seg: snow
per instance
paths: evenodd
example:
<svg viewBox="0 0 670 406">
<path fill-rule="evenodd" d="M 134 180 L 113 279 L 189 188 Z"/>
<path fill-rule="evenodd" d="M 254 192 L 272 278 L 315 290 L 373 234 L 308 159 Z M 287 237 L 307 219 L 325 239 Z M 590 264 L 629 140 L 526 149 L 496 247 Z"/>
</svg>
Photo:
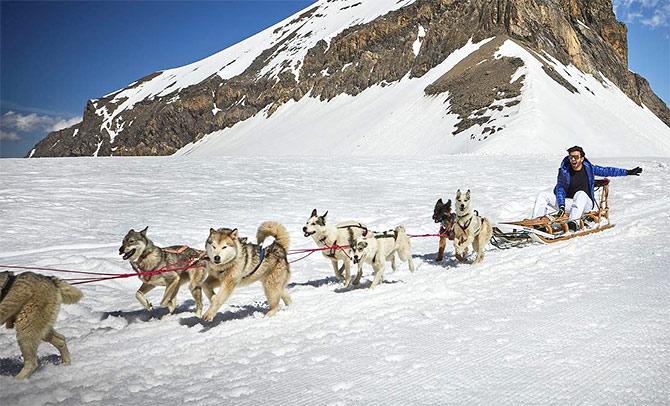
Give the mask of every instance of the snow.
<svg viewBox="0 0 670 406">
<path fill-rule="evenodd" d="M 450 133 L 454 130 L 457 120 L 456 116 L 447 113 L 447 94 L 427 98 L 424 89 L 453 67 L 464 58 L 492 39 L 487 39 L 475 44 L 469 42 L 462 48 L 454 52 L 440 64 L 420 78 L 411 79 L 407 77 L 398 82 L 385 86 L 374 86 L 355 96 L 343 94 L 327 102 L 311 97 L 304 97 L 297 102 L 291 100 L 277 109 L 268 119 L 263 112 L 230 128 L 212 133 L 178 151 L 178 155 L 210 156 L 221 155 L 250 156 L 262 155 L 271 150 L 278 155 L 291 155 L 298 154 L 376 156 L 392 154 L 418 156 L 452 152 L 455 146 L 462 146 L 465 140 L 461 138 L 452 140 Z"/>
<path fill-rule="evenodd" d="M 308 95 L 296 102 L 292 100 L 278 108 L 270 117 L 264 112 L 228 128 L 214 132 L 181 149 L 177 154 L 207 157 L 220 156 L 251 156 L 262 154 L 269 148 L 277 155 L 358 156 L 435 156 L 447 154 L 472 153 L 487 155 L 523 154 L 527 151 L 550 154 L 575 143 L 602 156 L 624 156 L 670 157 L 670 129 L 647 108 L 634 103 L 613 83 L 604 77 L 597 79 L 580 71 L 575 66 L 565 66 L 548 55 L 535 56 L 512 40 L 505 41 L 494 57 L 514 57 L 522 59 L 524 65 L 515 72 L 510 81 L 524 80 L 519 105 L 486 111 L 490 121 L 453 136 L 458 117 L 450 112 L 448 94 L 427 97 L 424 89 L 489 40 L 475 44 L 469 43 L 453 53 L 442 63 L 420 78 L 406 78 L 385 86 L 373 86 L 355 96 L 343 94 L 328 101 L 321 101 Z M 580 92 L 574 94 L 544 73 L 540 58 Z M 486 136 L 485 127 L 496 128 L 496 133 Z"/>
<path fill-rule="evenodd" d="M 66 336 L 73 360 L 72 366 L 52 365 L 60 360 L 48 343 L 40 346 L 41 367 L 28 382 L 16 382 L 12 376 L 22 366 L 13 332 L 0 328 L 0 405 L 88 404 L 113 405 L 138 403 L 148 406 L 192 402 L 200 405 L 319 404 L 361 405 L 444 404 L 667 404 L 670 400 L 670 280 L 667 274 L 670 203 L 670 159 L 594 158 L 594 164 L 645 168 L 641 177 L 612 178 L 610 200 L 613 229 L 576 240 L 501 251 L 488 247 L 486 260 L 479 266 L 454 263 L 449 244 L 444 264 L 435 264 L 436 238 L 413 239 L 416 272 L 411 275 L 405 266 L 385 273 L 385 283 L 370 291 L 371 269 L 365 268 L 363 287 L 347 291 L 334 281 L 329 263 L 318 253 L 292 265 L 292 305 L 267 320 L 265 297 L 259 284 L 237 289 L 212 325 L 197 320 L 187 288 L 180 291 L 176 315 L 143 311 L 133 296 L 140 283 L 134 278 L 82 286 L 85 297 L 79 304 L 63 306 L 55 328 Z M 403 223 L 412 234 L 437 232 L 431 217 L 436 197 L 452 198 L 457 188 L 471 188 L 476 210 L 496 221 L 526 217 L 538 192 L 551 189 L 564 147 L 548 156 L 444 156 L 402 160 L 359 157 L 355 159 L 268 157 L 212 159 L 152 158 L 0 160 L 3 177 L 0 204 L 2 223 L 0 263 L 106 272 L 127 272 L 131 269 L 117 254 L 125 232 L 149 225 L 149 236 L 159 245 L 185 243 L 202 249 L 210 227 L 238 227 L 242 235 L 253 238 L 257 225 L 270 219 L 282 222 L 291 233 L 292 249 L 315 246 L 300 230 L 313 207 L 333 221 L 358 220 L 382 230 Z M 156 304 L 160 295 L 158 289 L 147 296 Z"/>
<path fill-rule="evenodd" d="M 321 40 L 329 41 L 347 28 L 357 24 L 364 24 L 390 12 L 412 4 L 415 0 L 379 0 L 362 2 L 358 0 L 320 0 L 306 10 L 317 9 L 310 18 L 297 19 L 305 10 L 301 11 L 245 40 L 208 57 L 188 65 L 162 71 L 152 79 L 138 84 L 134 82 L 126 88 L 109 94 L 105 97 L 115 96 L 112 101 L 118 105 L 113 111 L 103 116 L 103 126 L 111 131 L 112 121 L 124 111 L 128 110 L 141 101 L 163 96 L 201 82 L 215 74 L 224 79 L 229 79 L 242 74 L 263 51 L 283 42 L 282 46 L 271 57 L 261 72 L 261 75 L 277 76 L 284 70 L 283 66 L 290 66 L 297 78 L 302 61 L 309 50 Z"/>
<path fill-rule="evenodd" d="M 93 153 L 93 157 L 98 157 L 98 154 L 100 150 L 103 143 L 103 141 L 100 141 L 98 144 L 98 145 L 95 152 Z"/>
<path fill-rule="evenodd" d="M 413 44 L 413 52 L 415 56 L 418 56 L 419 52 L 421 48 L 422 41 L 426 34 L 426 32 L 423 26 L 419 25 L 418 33 L 417 34 L 417 38 Z"/>
</svg>

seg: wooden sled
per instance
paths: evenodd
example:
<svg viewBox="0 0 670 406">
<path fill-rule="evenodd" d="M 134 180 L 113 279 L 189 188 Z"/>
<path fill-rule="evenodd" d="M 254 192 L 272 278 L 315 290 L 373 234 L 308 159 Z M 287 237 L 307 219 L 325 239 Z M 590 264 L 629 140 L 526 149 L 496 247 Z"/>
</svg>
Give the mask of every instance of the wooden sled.
<svg viewBox="0 0 670 406">
<path fill-rule="evenodd" d="M 560 217 L 547 216 L 531 219 L 525 219 L 521 221 L 499 223 L 494 225 L 491 243 L 498 248 L 505 249 L 534 242 L 545 243 L 553 243 L 603 231 L 615 226 L 609 220 L 609 205 L 608 201 L 609 189 L 609 178 L 595 180 L 594 186 L 596 191 L 600 191 L 599 201 L 595 210 L 585 213 L 581 219 L 575 221 L 576 231 L 571 230 L 567 214 Z"/>
</svg>

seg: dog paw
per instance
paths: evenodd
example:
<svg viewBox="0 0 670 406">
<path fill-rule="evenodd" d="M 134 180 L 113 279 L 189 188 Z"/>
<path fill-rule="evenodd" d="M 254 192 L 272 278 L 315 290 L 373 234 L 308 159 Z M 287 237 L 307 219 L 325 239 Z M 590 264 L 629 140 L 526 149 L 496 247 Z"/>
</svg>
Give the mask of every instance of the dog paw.
<svg viewBox="0 0 670 406">
<path fill-rule="evenodd" d="M 215 313 L 208 311 L 202 316 L 202 319 L 205 321 L 211 322 L 214 318 L 216 313 Z"/>
<path fill-rule="evenodd" d="M 19 380 L 27 379 L 34 371 L 37 368 L 30 368 L 26 369 L 25 366 L 16 376 L 15 378 Z"/>
</svg>

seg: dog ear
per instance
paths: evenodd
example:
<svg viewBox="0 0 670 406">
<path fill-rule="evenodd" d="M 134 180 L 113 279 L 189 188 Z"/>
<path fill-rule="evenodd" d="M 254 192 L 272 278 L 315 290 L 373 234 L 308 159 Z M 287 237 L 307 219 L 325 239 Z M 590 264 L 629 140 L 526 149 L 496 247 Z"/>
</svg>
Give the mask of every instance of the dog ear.
<svg viewBox="0 0 670 406">
<path fill-rule="evenodd" d="M 457 190 L 456 199 L 459 199 L 461 197 L 461 193 L 460 189 Z"/>
<path fill-rule="evenodd" d="M 232 238 L 237 238 L 238 236 L 238 229 L 236 228 L 232 230 L 231 235 Z"/>
<path fill-rule="evenodd" d="M 327 211 L 321 216 L 320 217 L 324 219 L 325 219 L 328 213 L 328 211 Z"/>
<path fill-rule="evenodd" d="M 147 229 L 148 231 L 148 226 L 146 226 L 142 231 L 141 229 L 140 234 L 145 237 L 146 237 Z"/>
<path fill-rule="evenodd" d="M 214 234 L 216 231 L 215 229 L 211 228 L 210 229 L 210 235 Z"/>
<path fill-rule="evenodd" d="M 311 213 L 310 217 L 314 217 L 317 216 L 317 211 L 318 210 L 314 209 L 313 210 Z"/>
<path fill-rule="evenodd" d="M 466 193 L 466 199 L 470 199 L 470 190 L 468 189 Z"/>
<path fill-rule="evenodd" d="M 452 201 L 449 199 L 446 204 L 447 210 L 450 210 L 451 208 Z"/>
</svg>

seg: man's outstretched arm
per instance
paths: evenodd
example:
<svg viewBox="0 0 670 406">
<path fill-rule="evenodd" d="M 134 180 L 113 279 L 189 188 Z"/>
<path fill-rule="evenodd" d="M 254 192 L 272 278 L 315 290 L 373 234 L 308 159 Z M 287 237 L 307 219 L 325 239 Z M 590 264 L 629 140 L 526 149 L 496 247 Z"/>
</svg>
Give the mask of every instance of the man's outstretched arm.
<svg viewBox="0 0 670 406">
<path fill-rule="evenodd" d="M 639 176 L 642 171 L 642 168 L 638 167 L 629 170 L 621 168 L 609 167 L 605 167 L 594 165 L 593 168 L 593 172 L 595 176 L 608 177 L 613 177 L 626 176 L 630 175 Z"/>
</svg>

